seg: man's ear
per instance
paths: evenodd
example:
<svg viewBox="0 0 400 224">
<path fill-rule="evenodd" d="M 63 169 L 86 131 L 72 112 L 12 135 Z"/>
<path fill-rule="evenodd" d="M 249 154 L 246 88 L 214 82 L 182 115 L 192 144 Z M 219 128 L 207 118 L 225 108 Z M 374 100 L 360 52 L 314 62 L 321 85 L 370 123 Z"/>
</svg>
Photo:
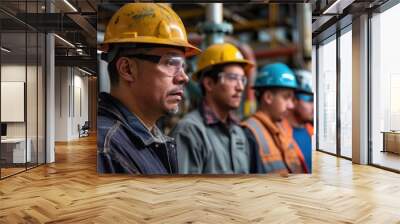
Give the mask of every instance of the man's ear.
<svg viewBox="0 0 400 224">
<path fill-rule="evenodd" d="M 274 95 L 271 91 L 265 90 L 267 91 L 264 91 L 262 96 L 261 98 L 263 101 L 269 105 L 272 104 Z"/>
<path fill-rule="evenodd" d="M 216 83 L 214 81 L 211 77 L 204 77 L 202 81 L 205 89 L 207 93 L 208 92 L 211 92 L 213 90 Z"/>
<path fill-rule="evenodd" d="M 120 79 L 124 80 L 127 82 L 135 82 L 135 81 L 137 78 L 138 71 L 136 62 L 134 60 L 130 60 L 126 57 L 121 57 L 117 59 L 116 64 L 116 68 L 119 74 L 118 74 Z"/>
</svg>

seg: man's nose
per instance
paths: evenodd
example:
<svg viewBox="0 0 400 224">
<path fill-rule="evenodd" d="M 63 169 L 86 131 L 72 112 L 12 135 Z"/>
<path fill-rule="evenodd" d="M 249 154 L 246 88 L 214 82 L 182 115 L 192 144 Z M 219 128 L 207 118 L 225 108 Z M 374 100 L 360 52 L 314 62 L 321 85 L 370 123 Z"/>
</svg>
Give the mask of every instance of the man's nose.
<svg viewBox="0 0 400 224">
<path fill-rule="evenodd" d="M 175 83 L 180 84 L 187 84 L 189 81 L 189 77 L 183 69 L 174 77 L 174 79 Z"/>
<path fill-rule="evenodd" d="M 237 81 L 236 88 L 237 91 L 242 92 L 244 89 L 244 84 L 242 80 L 238 79 Z"/>
<path fill-rule="evenodd" d="M 288 109 L 293 109 L 294 107 L 293 99 L 291 97 L 288 101 L 287 106 Z"/>
</svg>

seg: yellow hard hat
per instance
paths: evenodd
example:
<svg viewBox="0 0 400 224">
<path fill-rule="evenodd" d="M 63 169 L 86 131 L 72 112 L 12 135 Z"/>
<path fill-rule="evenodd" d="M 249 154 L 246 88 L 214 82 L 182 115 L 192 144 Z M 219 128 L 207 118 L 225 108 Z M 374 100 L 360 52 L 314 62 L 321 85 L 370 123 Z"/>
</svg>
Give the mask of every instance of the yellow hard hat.
<svg viewBox="0 0 400 224">
<path fill-rule="evenodd" d="M 224 43 L 220 44 L 216 44 L 212 45 L 205 50 L 199 57 L 197 64 L 197 71 L 193 74 L 192 79 L 196 81 L 200 78 L 199 75 L 204 71 L 211 68 L 212 66 L 225 64 L 234 63 L 243 64 L 246 72 L 255 65 L 251 61 L 245 60 L 242 54 L 237 47 L 229 43 Z"/>
<path fill-rule="evenodd" d="M 192 45 L 188 42 L 185 28 L 181 20 L 175 12 L 169 7 L 162 4 L 148 3 L 128 3 L 119 9 L 113 16 L 109 22 L 106 29 L 102 49 L 105 52 L 109 52 L 109 44 L 128 43 L 155 44 L 176 46 L 185 48 L 185 55 L 190 56 L 199 54 L 202 51 Z"/>
</svg>

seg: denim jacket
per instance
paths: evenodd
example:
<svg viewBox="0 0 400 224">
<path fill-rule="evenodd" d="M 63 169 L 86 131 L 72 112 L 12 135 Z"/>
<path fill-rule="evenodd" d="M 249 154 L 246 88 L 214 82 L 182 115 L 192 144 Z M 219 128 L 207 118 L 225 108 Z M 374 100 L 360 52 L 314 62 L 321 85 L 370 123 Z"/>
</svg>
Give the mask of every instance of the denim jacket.
<svg viewBox="0 0 400 224">
<path fill-rule="evenodd" d="M 170 174 L 178 172 L 176 145 L 175 141 L 171 138 L 162 134 L 156 126 L 151 133 L 137 117 L 133 114 L 117 99 L 106 93 L 100 93 L 100 100 L 98 106 L 98 121 L 97 144 L 98 148 L 97 155 L 97 167 L 98 173 L 118 173 L 141 174 Z"/>
</svg>

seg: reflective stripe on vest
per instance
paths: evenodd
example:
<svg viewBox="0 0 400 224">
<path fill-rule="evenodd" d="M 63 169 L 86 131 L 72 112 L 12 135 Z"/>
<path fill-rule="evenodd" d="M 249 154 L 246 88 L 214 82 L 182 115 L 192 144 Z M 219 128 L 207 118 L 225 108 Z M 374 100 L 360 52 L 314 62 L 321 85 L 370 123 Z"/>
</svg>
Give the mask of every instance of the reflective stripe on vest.
<svg viewBox="0 0 400 224">
<path fill-rule="evenodd" d="M 285 164 L 280 151 L 274 147 L 270 147 L 268 141 L 272 142 L 274 140 L 267 134 L 263 134 L 265 133 L 265 129 L 261 123 L 257 119 L 253 118 L 249 118 L 244 124 L 252 132 L 256 139 L 257 143 L 259 147 L 259 154 L 262 160 L 264 168 L 266 173 L 275 173 L 286 172 L 284 173 L 290 172 L 289 168 Z"/>
</svg>

